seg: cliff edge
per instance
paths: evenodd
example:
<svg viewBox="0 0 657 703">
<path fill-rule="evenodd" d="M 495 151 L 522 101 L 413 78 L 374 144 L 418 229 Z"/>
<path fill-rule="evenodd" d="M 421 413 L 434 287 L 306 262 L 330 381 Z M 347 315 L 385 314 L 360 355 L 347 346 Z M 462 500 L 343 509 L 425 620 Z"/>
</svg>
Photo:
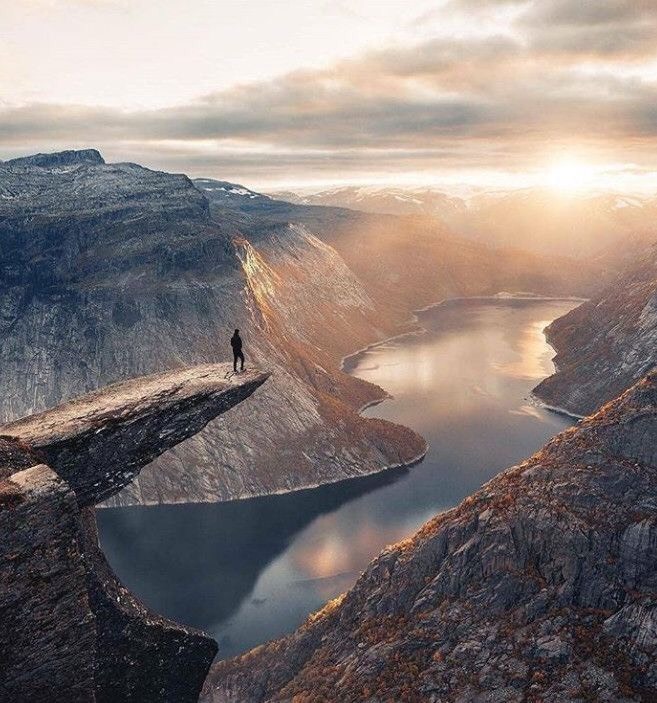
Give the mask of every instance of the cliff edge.
<svg viewBox="0 0 657 703">
<path fill-rule="evenodd" d="M 235 375 L 227 363 L 176 370 L 120 383 L 42 413 L 0 427 L 0 529 L 4 537 L 0 544 L 0 700 L 37 702 L 195 701 L 218 645 L 208 636 L 153 614 L 116 580 L 98 545 L 93 505 L 122 489 L 150 460 L 199 431 L 211 420 L 247 398 L 265 381 L 268 375 L 254 370 Z"/>
</svg>

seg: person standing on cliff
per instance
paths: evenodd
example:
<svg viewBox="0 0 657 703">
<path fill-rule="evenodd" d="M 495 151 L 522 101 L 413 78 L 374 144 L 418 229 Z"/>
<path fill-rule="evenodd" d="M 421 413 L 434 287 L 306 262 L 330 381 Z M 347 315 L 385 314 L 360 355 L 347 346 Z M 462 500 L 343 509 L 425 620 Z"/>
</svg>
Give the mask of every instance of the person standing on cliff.
<svg viewBox="0 0 657 703">
<path fill-rule="evenodd" d="M 240 371 L 244 371 L 244 366 L 245 358 L 242 349 L 242 340 L 239 334 L 239 329 L 235 329 L 234 333 L 231 339 L 231 346 L 233 351 L 234 361 L 234 371 L 237 372 L 237 363 L 239 359 L 241 363 Z"/>
</svg>

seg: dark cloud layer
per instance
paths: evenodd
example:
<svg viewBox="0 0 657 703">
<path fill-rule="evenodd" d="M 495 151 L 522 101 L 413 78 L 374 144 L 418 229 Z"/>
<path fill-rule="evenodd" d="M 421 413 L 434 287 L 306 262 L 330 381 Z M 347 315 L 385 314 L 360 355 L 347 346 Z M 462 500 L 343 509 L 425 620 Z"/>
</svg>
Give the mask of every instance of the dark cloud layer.
<svg viewBox="0 0 657 703">
<path fill-rule="evenodd" d="M 156 155 L 155 163 L 179 164 L 181 170 L 253 169 L 254 177 L 278 177 L 282 169 L 300 168 L 304 173 L 375 167 L 383 162 L 401 169 L 448 168 L 486 161 L 479 167 L 517 168 L 543 145 L 577 143 L 609 157 L 615 150 L 627 160 L 657 153 L 657 76 L 648 69 L 657 66 L 657 3 L 649 0 L 498 2 L 478 0 L 452 0 L 445 12 L 465 12 L 475 23 L 478 12 L 506 4 L 517 13 L 510 33 L 484 34 L 467 38 L 437 38 L 414 45 L 374 51 L 321 70 L 298 71 L 268 82 L 238 86 L 179 107 L 135 112 L 64 105 L 36 104 L 0 109 L 0 148 L 9 156 L 19 148 L 72 142 L 104 145 L 109 152 L 123 155 L 130 144 L 137 153 Z"/>
</svg>

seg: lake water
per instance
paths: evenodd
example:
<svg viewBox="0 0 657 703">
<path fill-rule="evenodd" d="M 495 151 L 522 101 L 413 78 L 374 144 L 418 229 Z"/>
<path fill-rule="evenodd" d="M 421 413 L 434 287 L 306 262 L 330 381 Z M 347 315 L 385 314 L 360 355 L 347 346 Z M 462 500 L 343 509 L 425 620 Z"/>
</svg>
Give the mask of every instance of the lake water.
<svg viewBox="0 0 657 703">
<path fill-rule="evenodd" d="M 553 370 L 550 350 L 541 331 L 551 321 L 576 305 L 567 301 L 500 301 L 470 300 L 445 304 L 417 314 L 424 332 L 390 340 L 348 359 L 347 371 L 380 385 L 395 397 L 369 410 L 365 414 L 400 422 L 420 432 L 431 443 L 425 460 L 417 466 L 292 494 L 222 504 L 139 507 L 97 511 L 104 553 L 123 582 L 152 609 L 177 621 L 204 629 L 220 642 L 220 657 L 230 656 L 293 630 L 307 615 L 350 587 L 364 567 L 384 546 L 408 536 L 433 515 L 458 503 L 499 471 L 529 455 L 573 421 L 535 406 L 528 397 L 532 388 Z"/>
</svg>

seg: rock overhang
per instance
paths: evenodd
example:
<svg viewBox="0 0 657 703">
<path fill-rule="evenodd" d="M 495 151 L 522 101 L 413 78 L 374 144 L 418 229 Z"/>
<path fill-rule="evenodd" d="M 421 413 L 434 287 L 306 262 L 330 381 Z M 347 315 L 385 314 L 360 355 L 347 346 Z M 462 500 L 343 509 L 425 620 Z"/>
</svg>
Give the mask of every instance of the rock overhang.
<svg viewBox="0 0 657 703">
<path fill-rule="evenodd" d="M 175 623 L 153 613 L 116 579 L 98 544 L 93 504 L 121 489 L 153 458 L 202 429 L 206 424 L 252 394 L 270 374 L 255 370 L 236 374 L 228 364 L 209 364 L 174 370 L 118 383 L 44 412 L 4 425 L 0 430 L 0 528 L 5 535 L 0 550 L 0 699 L 49 703 L 54 700 L 140 702 L 174 700 L 178 703 L 195 703 L 218 644 L 205 633 Z"/>
<path fill-rule="evenodd" d="M 0 453 L 12 449 L 18 456 L 20 447 L 50 466 L 74 489 L 80 506 L 94 505 L 116 494 L 131 481 L 143 467 L 167 450 L 197 433 L 211 421 L 251 395 L 268 377 L 269 373 L 256 370 L 234 373 L 230 364 L 208 364 L 178 369 L 124 381 L 80 397 L 51 409 L 0 426 Z"/>
</svg>

